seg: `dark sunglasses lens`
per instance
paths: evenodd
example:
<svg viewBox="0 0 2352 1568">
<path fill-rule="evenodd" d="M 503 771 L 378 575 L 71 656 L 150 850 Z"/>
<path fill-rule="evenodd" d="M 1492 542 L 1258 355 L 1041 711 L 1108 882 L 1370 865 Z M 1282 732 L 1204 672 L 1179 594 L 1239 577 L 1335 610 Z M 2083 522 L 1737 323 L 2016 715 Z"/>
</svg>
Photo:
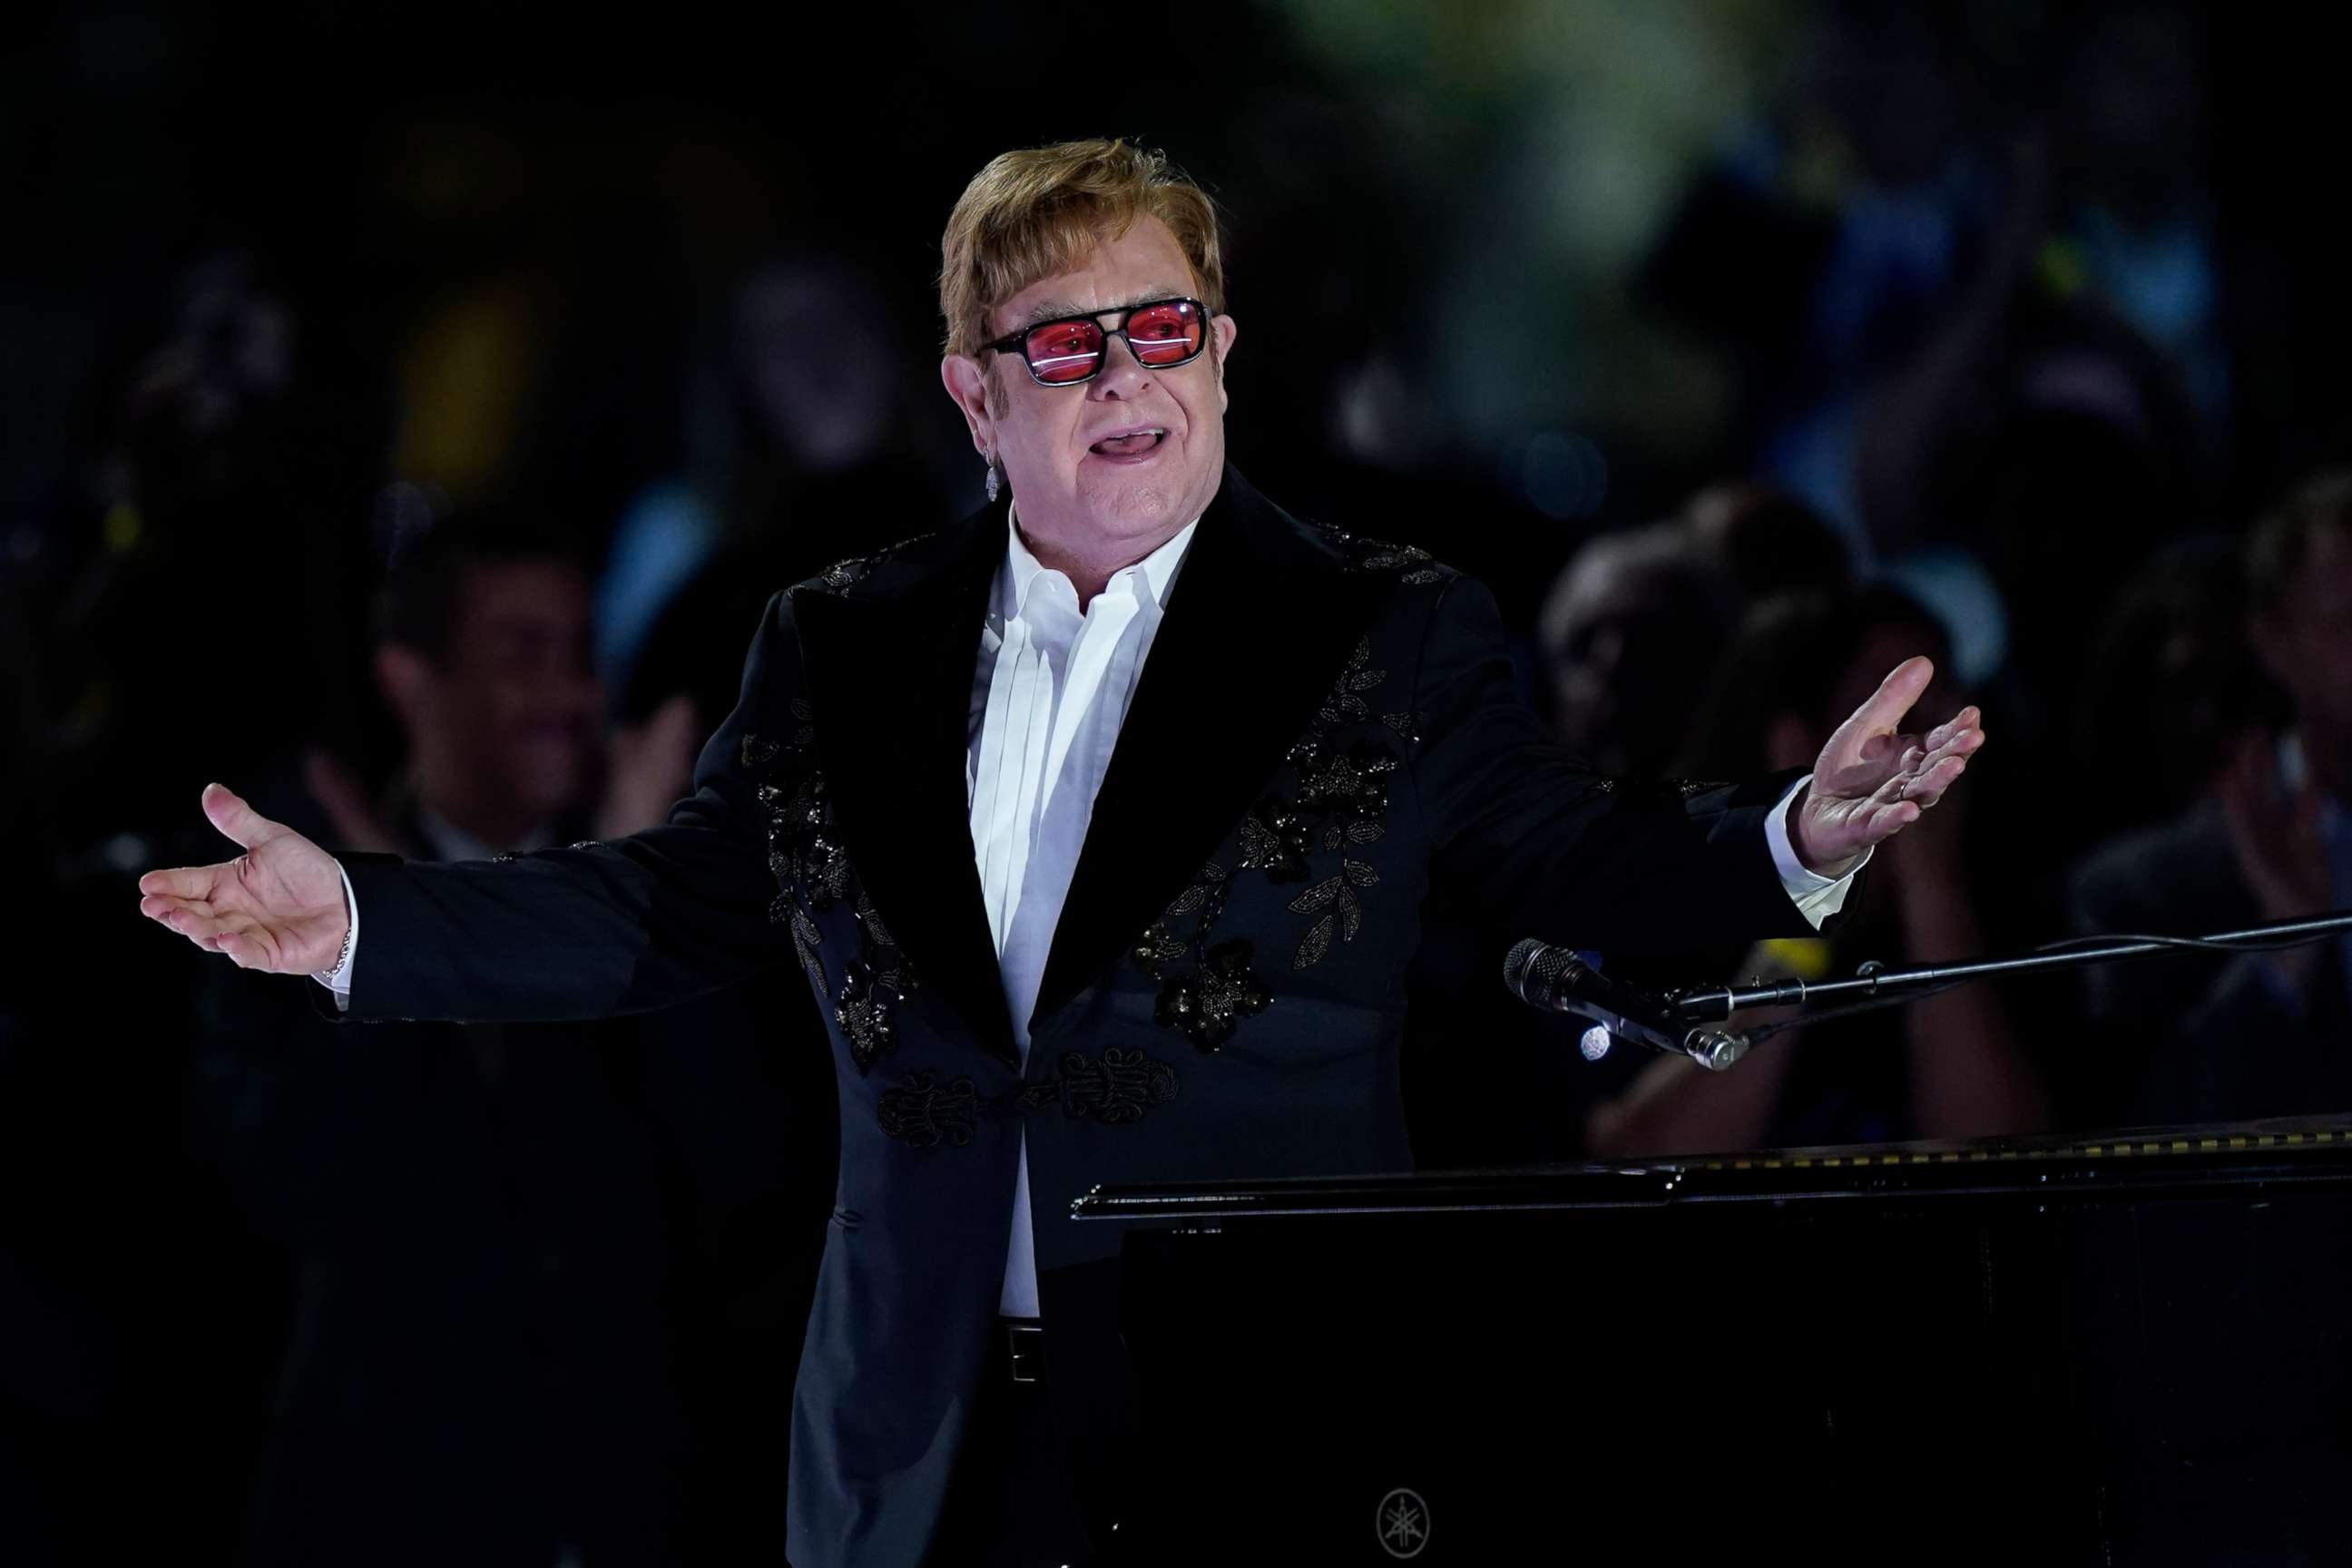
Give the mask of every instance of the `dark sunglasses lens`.
<svg viewBox="0 0 2352 1568">
<path fill-rule="evenodd" d="M 1045 383 L 1064 383 L 1087 379 L 1098 368 L 1104 353 L 1105 334 L 1097 322 L 1088 320 L 1051 322 L 1031 331 L 1025 341 L 1026 357 L 1035 377 Z"/>
<path fill-rule="evenodd" d="M 1147 365 L 1168 365 L 1181 363 L 1201 351 L 1205 328 L 1200 308 L 1191 300 L 1174 300 L 1156 304 L 1134 312 L 1128 323 L 1129 339 L 1139 361 Z"/>
</svg>

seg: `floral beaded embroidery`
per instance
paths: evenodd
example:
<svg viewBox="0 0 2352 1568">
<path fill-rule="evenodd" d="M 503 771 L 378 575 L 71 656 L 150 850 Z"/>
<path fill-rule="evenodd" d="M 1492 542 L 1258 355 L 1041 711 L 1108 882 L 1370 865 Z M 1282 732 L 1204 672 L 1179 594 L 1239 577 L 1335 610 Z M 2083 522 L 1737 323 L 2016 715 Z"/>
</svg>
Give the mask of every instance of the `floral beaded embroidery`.
<svg viewBox="0 0 2352 1568">
<path fill-rule="evenodd" d="M 1345 852 L 1384 837 L 1391 778 L 1403 763 L 1391 738 L 1408 749 L 1420 744 L 1418 718 L 1408 710 L 1379 713 L 1378 721 L 1388 733 L 1339 745 L 1331 732 L 1375 720 L 1370 695 L 1386 681 L 1388 671 L 1370 668 L 1370 642 L 1360 637 L 1305 733 L 1286 753 L 1295 779 L 1291 797 L 1269 796 L 1252 807 L 1239 825 L 1239 870 L 1262 872 L 1272 884 L 1310 883 L 1286 904 L 1290 911 L 1310 918 L 1289 960 L 1293 971 L 1305 970 L 1358 935 L 1364 915 L 1363 892 L 1380 883 L 1375 867 Z M 1147 974 L 1160 982 L 1154 1021 L 1184 1033 L 1202 1052 L 1214 1052 L 1233 1037 L 1240 1023 L 1269 1006 L 1273 995 L 1253 969 L 1254 947 L 1248 941 L 1211 942 L 1231 885 L 1227 871 L 1213 860 L 1140 937 L 1131 954 Z M 1366 570 L 1427 561 L 1425 552 L 1365 542 Z M 1337 870 L 1317 879 L 1313 860 L 1318 854 L 1339 854 Z"/>
<path fill-rule="evenodd" d="M 1241 940 L 1209 946 L 1208 938 L 1223 910 L 1228 880 L 1225 870 L 1213 860 L 1141 936 L 1132 954 L 1147 973 L 1162 983 L 1155 1005 L 1155 1022 L 1181 1031 L 1203 1052 L 1214 1051 L 1232 1037 L 1240 1018 L 1256 1016 L 1272 999 L 1251 968 L 1252 945 Z M 1175 935 L 1170 924 L 1192 920 L 1190 940 Z"/>
<path fill-rule="evenodd" d="M 813 915 L 849 898 L 856 878 L 847 853 L 835 834 L 834 806 L 822 771 L 814 764 L 814 713 L 806 700 L 793 699 L 789 710 L 796 725 L 789 741 L 778 742 L 747 732 L 740 742 L 744 766 L 762 777 L 755 794 L 766 816 L 768 863 L 778 890 L 769 908 L 770 921 L 788 927 L 795 955 L 820 995 L 834 995 L 833 1015 L 861 1075 L 895 1042 L 895 1014 L 915 984 L 914 974 L 862 888 L 857 889 L 852 915 L 861 937 L 861 955 L 845 962 L 838 987 L 830 986 L 821 949 L 824 935 Z"/>
<path fill-rule="evenodd" d="M 902 549 L 932 536 L 926 533 L 912 536 L 870 554 L 848 558 L 835 563 L 802 586 L 839 595 L 866 579 L 877 566 Z"/>
<path fill-rule="evenodd" d="M 1413 546 L 1391 544 L 1386 542 L 1355 535 L 1331 525 L 1317 524 L 1325 540 L 1343 553 L 1342 571 L 1348 573 L 1394 572 L 1402 582 L 1413 586 L 1437 583 L 1444 575 L 1428 552 Z"/>
</svg>

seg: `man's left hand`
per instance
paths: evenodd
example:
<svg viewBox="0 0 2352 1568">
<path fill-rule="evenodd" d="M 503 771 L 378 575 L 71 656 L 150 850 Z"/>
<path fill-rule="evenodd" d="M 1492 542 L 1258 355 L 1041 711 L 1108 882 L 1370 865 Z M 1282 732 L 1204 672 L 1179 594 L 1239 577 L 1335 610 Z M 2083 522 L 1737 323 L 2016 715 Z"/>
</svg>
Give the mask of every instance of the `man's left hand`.
<svg viewBox="0 0 2352 1568">
<path fill-rule="evenodd" d="M 1985 738 L 1979 709 L 1971 704 L 1925 734 L 1897 731 L 1897 725 L 1927 689 L 1936 671 L 1929 658 L 1916 656 L 1895 667 L 1876 690 L 1831 737 L 1815 764 L 1812 777 L 1792 816 L 1792 843 L 1801 862 L 1821 876 L 1838 877 L 1851 869 L 1864 849 L 1894 835 L 1935 804 L 1958 777 Z"/>
</svg>

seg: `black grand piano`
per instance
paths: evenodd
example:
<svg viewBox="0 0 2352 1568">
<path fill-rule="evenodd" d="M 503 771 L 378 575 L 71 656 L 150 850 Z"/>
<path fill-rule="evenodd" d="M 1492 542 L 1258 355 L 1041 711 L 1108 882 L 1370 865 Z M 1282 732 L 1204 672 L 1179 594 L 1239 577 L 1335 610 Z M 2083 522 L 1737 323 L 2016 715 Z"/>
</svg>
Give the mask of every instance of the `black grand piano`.
<svg viewBox="0 0 2352 1568">
<path fill-rule="evenodd" d="M 2352 1117 L 2047 1139 L 1911 1144 L 1414 1176 L 1097 1189 L 1074 1205 L 1076 1222 L 1123 1226 L 1119 1319 L 1136 1372 L 1140 1448 L 1131 1474 L 1133 1534 L 1167 1561 L 1381 1565 L 1755 1562 L 2147 1563 L 2352 1562 Z"/>
</svg>

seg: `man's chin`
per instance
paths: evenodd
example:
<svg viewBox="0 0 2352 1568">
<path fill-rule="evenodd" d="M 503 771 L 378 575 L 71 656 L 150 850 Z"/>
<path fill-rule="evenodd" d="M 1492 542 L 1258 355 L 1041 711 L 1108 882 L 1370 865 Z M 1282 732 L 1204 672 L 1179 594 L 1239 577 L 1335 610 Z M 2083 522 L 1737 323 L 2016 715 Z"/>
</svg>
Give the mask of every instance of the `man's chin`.
<svg viewBox="0 0 2352 1568">
<path fill-rule="evenodd" d="M 588 779 L 586 766 L 578 760 L 529 759 L 514 772 L 510 797 L 542 819 L 572 808 L 585 795 Z"/>
<path fill-rule="evenodd" d="M 1142 532 L 1166 524 L 1175 518 L 1181 508 L 1181 488 L 1163 475 L 1137 473 L 1131 477 L 1114 472 L 1081 486 L 1077 499 L 1086 513 L 1108 530 L 1121 532 Z"/>
</svg>

